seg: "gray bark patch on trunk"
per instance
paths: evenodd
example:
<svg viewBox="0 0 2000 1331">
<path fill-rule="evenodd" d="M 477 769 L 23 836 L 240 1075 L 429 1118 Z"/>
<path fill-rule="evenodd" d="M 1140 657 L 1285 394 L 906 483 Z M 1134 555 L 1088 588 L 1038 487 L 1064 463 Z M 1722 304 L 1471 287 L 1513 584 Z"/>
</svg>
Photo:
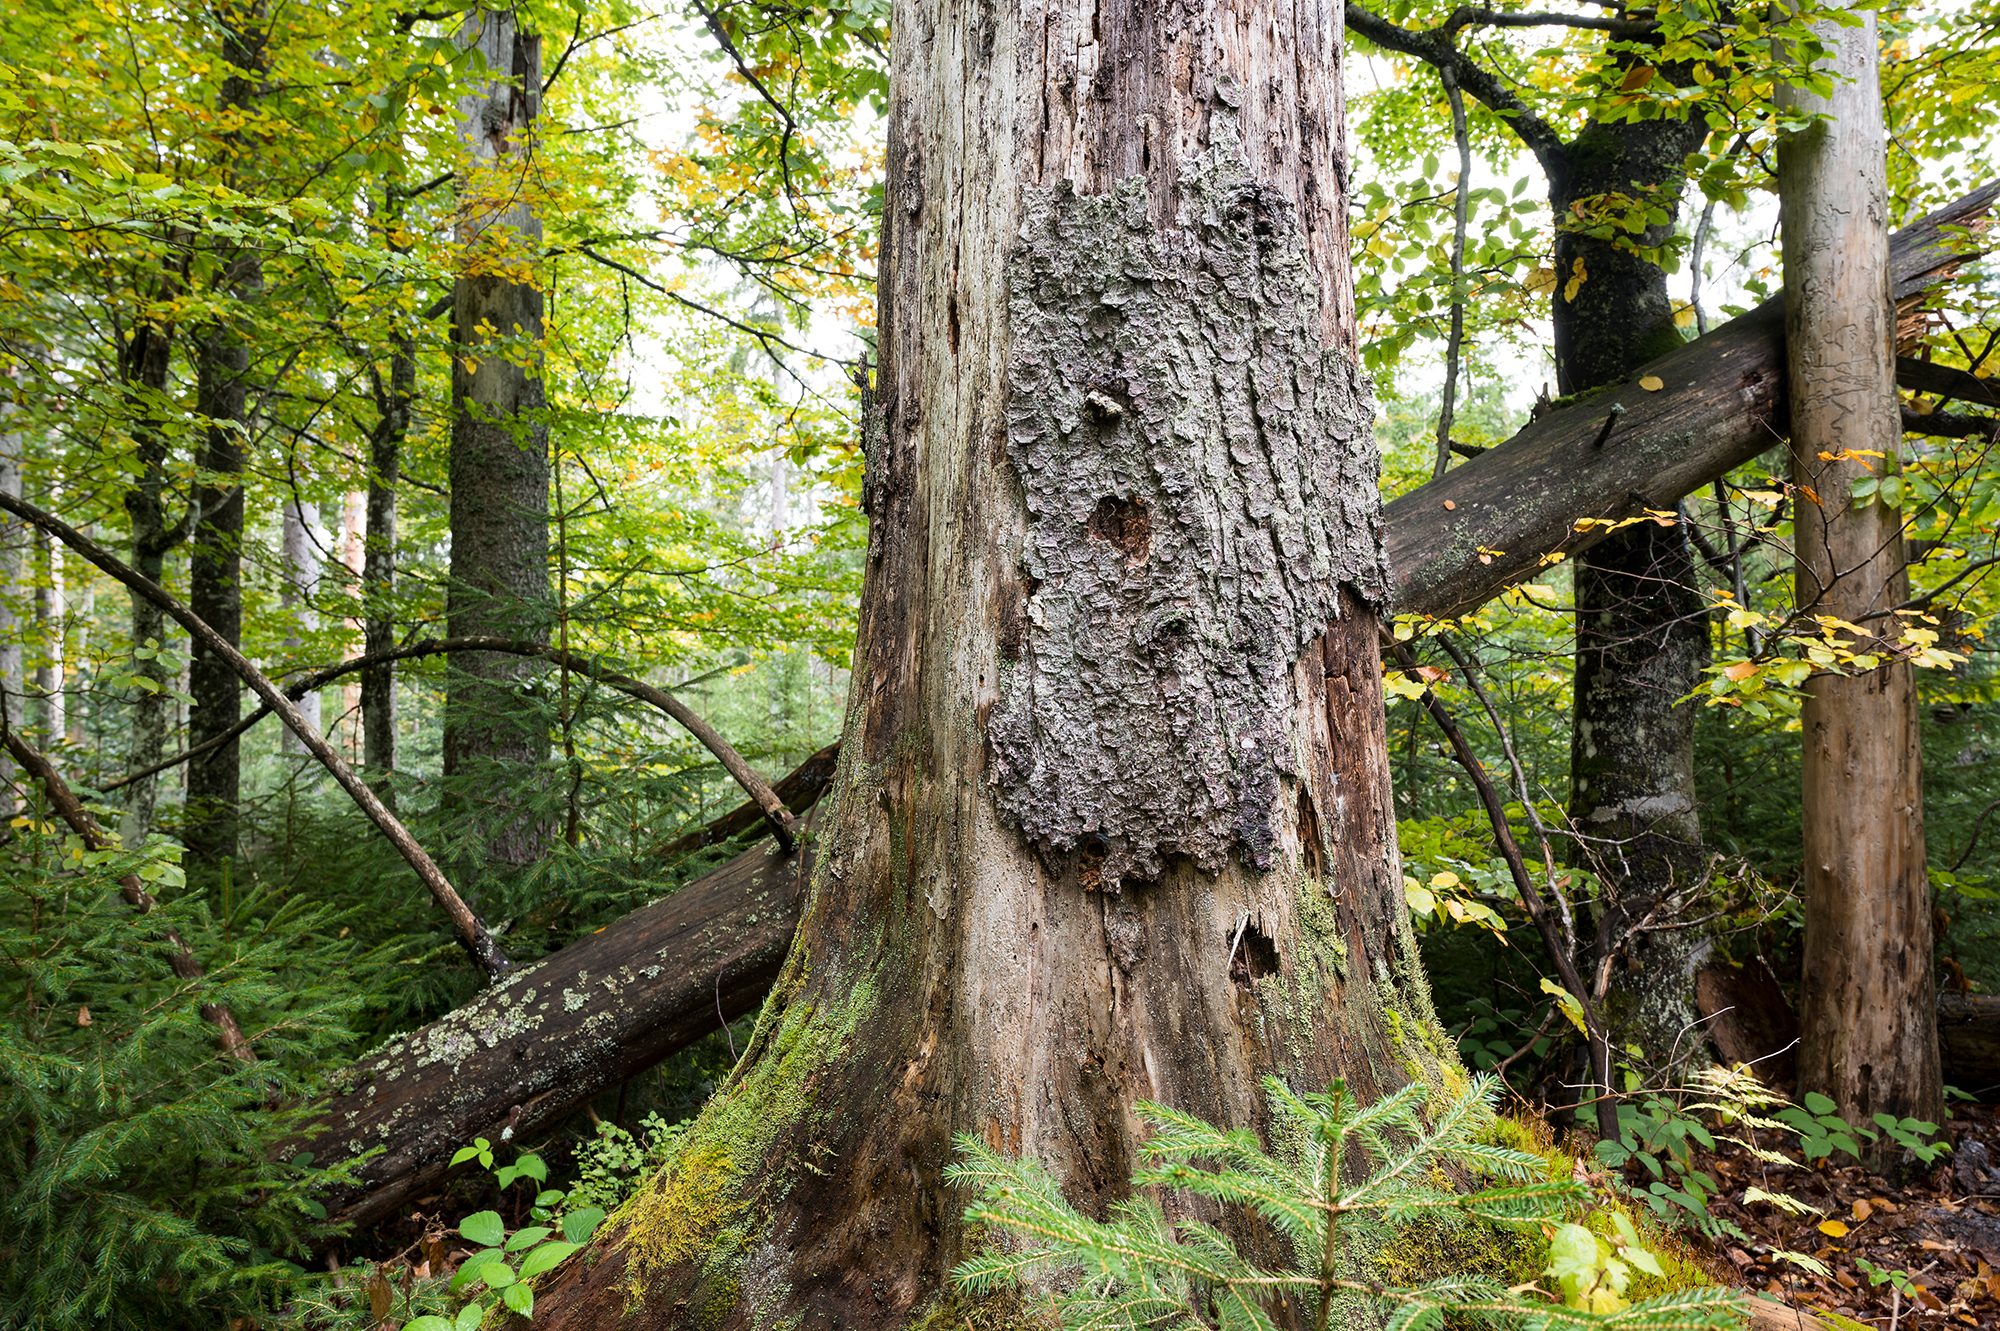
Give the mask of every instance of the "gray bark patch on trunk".
<svg viewBox="0 0 2000 1331">
<path fill-rule="evenodd" d="M 1084 851 L 1104 888 L 1159 875 L 1166 855 L 1182 855 L 1215 873 L 1235 848 L 1258 869 L 1272 864 L 1280 774 L 1293 771 L 1291 664 L 1336 616 L 1341 583 L 1378 605 L 1386 594 L 1371 386 L 1352 363 L 1321 345 L 1318 291 L 1291 205 L 1243 173 L 1235 143 L 1224 140 L 1183 172 L 1176 229 L 1163 232 L 1149 222 L 1145 179 L 1126 178 L 1108 195 L 1078 196 L 1067 182 L 1026 192 L 1021 239 L 1010 259 L 1009 454 L 1025 491 L 1028 524 L 1020 560 L 1027 590 L 1017 651 L 988 724 L 999 806 L 1044 852 Z"/>
</svg>

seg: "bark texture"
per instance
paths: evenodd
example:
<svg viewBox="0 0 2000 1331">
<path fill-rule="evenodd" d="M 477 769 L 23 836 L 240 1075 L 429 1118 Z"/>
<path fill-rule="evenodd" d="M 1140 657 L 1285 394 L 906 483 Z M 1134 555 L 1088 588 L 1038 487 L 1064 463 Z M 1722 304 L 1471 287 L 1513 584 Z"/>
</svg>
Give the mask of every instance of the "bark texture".
<svg viewBox="0 0 2000 1331">
<path fill-rule="evenodd" d="M 1793 86 L 1781 89 L 1783 101 L 1830 117 L 1781 143 L 1779 164 L 1790 385 L 1798 604 L 1816 613 L 1878 628 L 1894 640 L 1894 616 L 1870 620 L 1909 599 L 1899 511 L 1877 502 L 1859 508 L 1849 499 L 1853 481 L 1896 462 L 1902 441 L 1894 377 L 1895 318 L 1888 259 L 1886 168 L 1874 14 L 1862 12 L 1853 28 L 1826 23 L 1819 34 L 1834 55 L 1835 89 L 1826 101 Z M 1803 886 L 1805 926 L 1801 988 L 1800 1088 L 1829 1095 L 1847 1119 L 1864 1122 L 1877 1112 L 1939 1121 L 1941 1093 L 1932 952 L 1931 897 L 1925 863 L 1918 695 L 1912 666 L 1894 659 L 1858 676 L 1824 674 L 1807 681 L 1803 712 Z"/>
<path fill-rule="evenodd" d="M 548 529 L 549 462 L 541 367 L 544 299 L 538 286 L 515 279 L 540 253 L 541 224 L 533 203 L 532 136 L 541 85 L 540 37 L 522 28 L 514 12 L 478 7 L 466 16 L 459 40 L 482 55 L 489 73 L 485 89 L 462 100 L 463 132 L 472 158 L 461 190 L 459 238 L 467 247 L 467 268 L 454 285 L 450 478 L 451 578 L 446 617 L 452 636 L 490 635 L 546 641 L 549 610 Z M 544 711 L 526 690 L 539 668 L 528 658 L 476 654 L 454 662 L 444 711 L 444 775 L 463 778 L 454 804 L 482 823 L 490 861 L 521 866 L 537 859 L 547 831 L 542 821 L 520 806 L 524 776 L 548 757 L 549 741 Z M 483 790 L 476 800 L 464 792 L 470 783 Z"/>
<path fill-rule="evenodd" d="M 194 336 L 197 411 L 205 423 L 196 462 L 200 478 L 194 493 L 195 520 L 190 555 L 190 609 L 232 647 L 240 645 L 242 621 L 242 544 L 245 515 L 243 476 L 249 422 L 246 413 L 251 362 L 250 341 L 236 308 L 258 299 L 264 283 L 260 258 L 246 249 L 219 255 L 218 294 L 232 307 Z M 212 866 L 233 857 L 237 845 L 240 784 L 240 748 L 232 738 L 219 744 L 188 765 L 183 835 L 191 865 Z M 262 0 L 246 4 L 226 3 L 218 7 L 222 59 L 229 69 L 219 92 L 218 110 L 225 122 L 240 122 L 252 110 L 268 63 Z M 189 746 L 226 734 L 241 716 L 241 683 L 230 662 L 196 638 L 189 670 Z M 239 128 L 222 135 L 227 173 L 239 184 L 254 146 Z"/>
<path fill-rule="evenodd" d="M 1369 433 L 1330 438 L 1338 421 L 1365 420 L 1348 350 L 1338 9 L 1248 2 L 1197 9 L 907 0 L 895 12 L 877 417 L 868 448 L 869 561 L 846 736 L 799 936 L 738 1070 L 690 1130 L 683 1151 L 594 1247 L 537 1293 L 544 1326 L 899 1326 L 925 1315 L 969 1241 L 942 1175 L 956 1130 L 1041 1159 L 1078 1203 L 1098 1212 L 1126 1191 L 1145 1097 L 1253 1131 L 1264 1125 L 1263 1075 L 1317 1088 L 1339 1073 L 1365 1098 L 1435 1063 L 1435 1024 L 1400 904 L 1372 600 L 1382 595 Z M 1178 792 L 1120 765 L 1120 749 L 1151 752 L 1179 727 L 1191 743 Z M 1049 251 L 1054 238 L 1125 263 L 1123 273 L 1073 271 Z M 1299 644 L 1309 596 L 1337 617 L 1321 639 Z M 1042 800 L 1041 767 L 1061 761 L 1072 789 Z M 1144 816 L 1112 825 L 1126 781 Z M 1288 477 L 1306 511 L 1274 517 Z M 1064 757 L 1046 739 L 1059 730 L 1080 744 Z"/>
</svg>

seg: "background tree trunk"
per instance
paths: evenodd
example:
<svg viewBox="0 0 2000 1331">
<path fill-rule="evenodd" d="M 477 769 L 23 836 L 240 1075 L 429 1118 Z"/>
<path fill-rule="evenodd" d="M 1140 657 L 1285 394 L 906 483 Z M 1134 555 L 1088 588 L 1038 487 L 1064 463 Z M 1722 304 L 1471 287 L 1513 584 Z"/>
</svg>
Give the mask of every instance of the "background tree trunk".
<svg viewBox="0 0 2000 1331">
<path fill-rule="evenodd" d="M 164 584 L 165 556 L 181 538 L 185 528 L 167 523 L 164 499 L 168 451 L 166 390 L 171 369 L 174 327 L 149 319 L 141 320 L 122 349 L 122 372 L 134 402 L 134 445 L 138 474 L 123 498 L 132 530 L 132 568 L 156 584 Z M 164 614 L 154 603 L 135 593 L 131 595 L 132 675 L 145 682 L 134 693 L 127 762 L 130 773 L 155 767 L 163 757 L 168 717 L 170 676 L 159 650 L 168 647 Z M 138 847 L 151 830 L 157 798 L 158 776 L 145 776 L 128 784 L 120 832 L 123 846 Z M 177 275 L 169 273 L 163 282 L 162 298 L 170 297 L 178 285 Z"/>
<path fill-rule="evenodd" d="M 1834 56 L 1832 96 L 1822 100 L 1795 86 L 1780 87 L 1781 104 L 1830 117 L 1780 143 L 1779 171 L 1790 379 L 1798 604 L 1896 639 L 1898 620 L 1887 613 L 1909 598 L 1899 511 L 1878 501 L 1859 508 L 1849 498 L 1853 481 L 1894 467 L 1902 439 L 1894 378 L 1895 325 L 1888 258 L 1885 140 L 1878 83 L 1875 15 L 1863 10 L 1852 28 L 1824 22 L 1817 31 Z M 1865 1122 L 1876 1112 L 1940 1120 L 1941 1094 L 1932 955 L 1931 894 L 1926 871 L 1917 687 L 1908 661 L 1894 660 L 1862 675 L 1819 674 L 1807 682 L 1803 713 L 1803 887 L 1806 921 L 1802 960 L 1799 1086 L 1829 1095 L 1850 1121 Z"/>
<path fill-rule="evenodd" d="M 370 467 L 366 498 L 366 537 L 361 583 L 364 655 L 388 650 L 395 638 L 394 604 L 397 530 L 396 488 L 400 477 L 401 449 L 410 432 L 417 377 L 416 344 L 407 322 L 400 321 L 389 337 L 389 374 L 386 382 L 377 377 L 374 382 L 379 418 L 370 438 Z M 363 740 L 363 766 L 383 803 L 394 809 L 393 773 L 397 762 L 394 666 L 386 663 L 363 671 L 360 692 Z M 391 252 L 402 250 L 403 204 L 400 181 L 390 181 L 384 195 Z"/>
<path fill-rule="evenodd" d="M 1617 1047 L 1637 1043 L 1655 1063 L 1701 1050 L 1685 1036 L 1696 1022 L 1692 983 L 1704 949 L 1700 939 L 1681 933 L 1641 935 L 1621 947 L 1628 929 L 1651 914 L 1670 890 L 1701 870 L 1703 857 L 1693 777 L 1693 708 L 1675 705 L 1699 684 L 1709 657 L 1708 622 L 1686 529 L 1643 522 L 1611 533 L 1572 563 L 1576 635 L 1570 788 L 1571 863 L 1600 872 L 1606 897 L 1582 969 L 1594 977 L 1607 953 L 1622 950 L 1633 968 L 1615 967 L 1612 991 L 1599 997 Z M 1550 298 L 1558 389 L 1563 397 L 1626 381 L 1643 365 L 1683 345 L 1662 268 L 1637 253 L 1578 229 L 1556 233 L 1557 288 Z M 1709 134 L 1705 121 L 1662 119 L 1615 124 L 1594 121 L 1562 149 L 1558 170 L 1551 171 L 1551 207 L 1558 218 L 1573 217 L 1573 205 L 1602 196 L 1650 197 L 1668 216 L 1633 239 L 1640 246 L 1661 247 L 1670 239 L 1687 157 Z"/>
<path fill-rule="evenodd" d="M 197 411 L 205 420 L 203 444 L 197 456 L 196 519 L 190 555 L 189 608 L 233 647 L 240 646 L 242 613 L 241 567 L 245 514 L 243 475 L 249 423 L 246 411 L 251 349 L 237 310 L 233 308 L 194 337 Z M 240 788 L 240 745 L 232 738 L 188 764 L 184 838 L 191 864 L 212 866 L 235 856 Z M 215 12 L 221 31 L 221 58 L 230 71 L 222 81 L 217 108 L 226 121 L 239 121 L 253 109 L 268 64 L 262 0 L 239 6 L 227 0 Z M 241 716 L 241 682 L 228 662 L 197 640 L 192 647 L 188 741 L 192 748 L 228 732 Z M 218 287 L 232 308 L 256 300 L 264 286 L 261 259 L 253 250 L 223 254 Z M 224 133 L 225 170 L 237 184 L 252 145 L 241 129 Z"/>
<path fill-rule="evenodd" d="M 22 649 L 21 616 L 17 608 L 29 592 L 21 573 L 28 565 L 26 554 L 29 538 L 27 526 L 10 514 L 0 514 L 0 729 L 12 730 L 26 721 L 25 699 L 27 688 Z M 22 498 L 21 438 L 6 427 L 15 410 L 11 401 L 0 402 L 0 494 Z M 0 780 L 12 777 L 13 759 L 0 752 Z M 0 812 L 11 815 L 15 807 L 11 792 L 0 792 Z"/>
<path fill-rule="evenodd" d="M 320 542 L 316 540 L 318 524 L 305 505 L 293 498 L 284 504 L 281 519 L 281 552 L 283 564 L 282 602 L 300 624 L 309 621 L 319 584 L 321 571 Z M 317 691 L 300 696 L 296 704 L 301 714 L 317 733 L 323 733 L 321 698 Z M 289 729 L 281 734 L 280 750 L 288 755 L 305 756 L 309 751 Z M 286 637 L 286 648 L 296 651 L 303 642 L 296 628 Z"/>
<path fill-rule="evenodd" d="M 546 642 L 549 610 L 547 430 L 540 368 L 544 301 L 538 287 L 512 280 L 506 269 L 535 258 L 542 237 L 527 159 L 541 84 L 539 36 L 520 28 L 516 13 L 479 8 L 466 16 L 459 40 L 484 56 L 489 74 L 485 92 L 462 99 L 463 129 L 472 160 L 462 186 L 459 237 L 467 246 L 467 268 L 454 285 L 450 474 L 451 582 L 446 616 L 452 636 L 495 635 Z M 490 861 L 523 866 L 537 859 L 547 832 L 541 820 L 517 807 L 524 774 L 549 756 L 547 717 L 522 687 L 542 668 L 530 659 L 473 653 L 452 663 L 446 699 L 443 760 L 446 777 L 486 776 L 479 805 L 458 799 L 459 810 L 481 821 Z"/>
<path fill-rule="evenodd" d="M 686 1147 L 601 1243 L 538 1296 L 538 1320 L 556 1326 L 675 1325 L 898 1326 L 931 1303 L 965 1249 L 960 1197 L 941 1180 L 958 1130 L 1044 1161 L 1077 1203 L 1098 1212 L 1128 1190 L 1143 1097 L 1251 1130 L 1264 1126 L 1263 1075 L 1316 1089 L 1342 1074 L 1365 1100 L 1437 1060 L 1435 1019 L 1406 928 L 1388 787 L 1375 607 L 1386 598 L 1371 409 L 1351 357 L 1338 11 L 1244 2 L 1176 12 L 907 0 L 895 13 L 877 401 L 863 487 L 872 530 L 846 737 L 800 935 L 738 1070 L 689 1131 Z"/>
<path fill-rule="evenodd" d="M 240 646 L 242 618 L 241 555 L 245 510 L 243 483 L 246 389 L 250 358 L 248 344 L 233 330 L 217 324 L 195 338 L 198 413 L 207 419 L 197 462 L 202 478 L 194 493 L 198 512 L 190 552 L 189 608 L 232 646 Z M 184 837 L 191 864 L 212 866 L 235 855 L 240 784 L 240 745 L 234 738 L 189 762 Z M 241 682 L 228 662 L 196 641 L 189 670 L 189 743 L 192 748 L 226 733 L 241 717 Z"/>
<path fill-rule="evenodd" d="M 45 748 L 62 743 L 67 726 L 65 683 L 67 605 L 62 547 L 44 532 L 36 531 L 34 535 L 38 573 L 33 606 L 43 653 L 33 675 L 34 703 L 29 722 L 40 732 Z"/>
</svg>

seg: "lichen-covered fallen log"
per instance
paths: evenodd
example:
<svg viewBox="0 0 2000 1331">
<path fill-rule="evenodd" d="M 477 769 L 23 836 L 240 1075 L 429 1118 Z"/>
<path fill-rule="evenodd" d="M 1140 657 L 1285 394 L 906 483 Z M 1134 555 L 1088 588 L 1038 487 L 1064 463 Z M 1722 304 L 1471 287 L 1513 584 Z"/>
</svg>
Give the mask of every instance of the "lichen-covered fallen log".
<svg viewBox="0 0 2000 1331">
<path fill-rule="evenodd" d="M 324 1198 L 332 1219 L 362 1224 L 379 1221 L 444 1176 L 454 1150 L 480 1135 L 496 1142 L 528 1138 L 593 1097 L 760 1004 L 791 945 L 800 893 L 813 865 L 809 846 L 788 855 L 768 840 L 680 890 L 532 965 L 522 967 L 463 1007 L 375 1052 L 344 1074 L 340 1088 L 318 1119 L 325 1129 L 290 1149 L 311 1150 L 322 1165 L 384 1147 L 358 1169 L 359 1185 Z"/>
</svg>

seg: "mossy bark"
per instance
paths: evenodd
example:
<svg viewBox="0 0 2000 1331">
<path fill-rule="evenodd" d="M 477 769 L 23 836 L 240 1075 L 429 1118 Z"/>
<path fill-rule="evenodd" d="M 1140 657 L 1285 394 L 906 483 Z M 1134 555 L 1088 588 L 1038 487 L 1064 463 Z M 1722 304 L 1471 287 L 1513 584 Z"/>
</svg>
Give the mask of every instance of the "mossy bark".
<svg viewBox="0 0 2000 1331">
<path fill-rule="evenodd" d="M 1262 1076 L 1318 1089 L 1340 1074 L 1364 1097 L 1451 1064 L 1409 942 L 1388 789 L 1375 609 L 1386 588 L 1366 384 L 1356 372 L 1346 264 L 1337 11 L 1246 3 L 1193 12 L 1099 11 L 1094 5 L 907 0 L 897 8 L 877 381 L 864 487 L 872 531 L 848 724 L 798 939 L 740 1065 L 690 1131 L 682 1154 L 536 1300 L 545 1326 L 906 1326 L 949 1296 L 949 1270 L 975 1243 L 942 1176 L 956 1131 L 1044 1161 L 1078 1204 L 1097 1212 L 1126 1192 L 1147 1098 L 1253 1131 L 1265 1127 Z"/>
<path fill-rule="evenodd" d="M 1693 974 L 1706 947 L 1676 933 L 1629 933 L 1702 868 L 1703 852 L 1693 781 L 1693 713 L 1678 701 L 1698 686 L 1709 658 L 1708 621 L 1685 528 L 1646 521 L 1612 533 L 1573 563 L 1576 634 L 1570 804 L 1571 862 L 1601 872 L 1605 890 L 1592 937 L 1583 940 L 1591 976 L 1608 960 L 1614 980 L 1603 1006 L 1615 1025 L 1614 1044 L 1637 1044 L 1654 1064 L 1699 1051 L 1684 1034 L 1694 1025 Z M 1627 384 L 1640 367 L 1682 343 L 1662 268 L 1645 253 L 1667 243 L 1685 183 L 1683 162 L 1708 134 L 1704 123 L 1660 120 L 1591 124 L 1565 146 L 1550 177 L 1552 209 L 1570 224 L 1558 231 L 1555 262 L 1564 280 L 1551 300 L 1559 391 L 1567 396 Z M 1627 200 L 1649 201 L 1666 218 L 1638 234 L 1604 238 L 1585 233 L 1582 214 Z M 1615 430 L 1602 446 L 1619 447 Z"/>
</svg>

